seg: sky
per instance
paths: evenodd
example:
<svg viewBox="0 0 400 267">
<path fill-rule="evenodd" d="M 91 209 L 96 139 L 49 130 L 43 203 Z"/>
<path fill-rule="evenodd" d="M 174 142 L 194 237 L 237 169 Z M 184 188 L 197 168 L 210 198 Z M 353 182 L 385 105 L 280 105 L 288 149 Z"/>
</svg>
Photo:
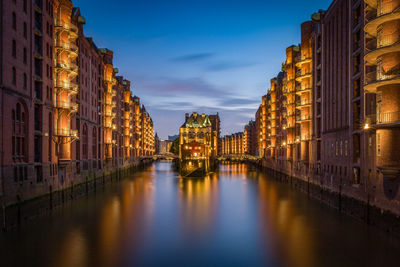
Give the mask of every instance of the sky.
<svg viewBox="0 0 400 267">
<path fill-rule="evenodd" d="M 245 124 L 254 117 L 261 100 L 261 96 L 266 94 L 269 87 L 270 79 L 277 75 L 285 58 L 285 47 L 300 43 L 300 23 L 310 20 L 311 14 L 321 9 L 327 9 L 332 0 L 287 0 L 283 1 L 253 0 L 116 0 L 112 1 L 100 0 L 73 0 L 74 6 L 78 6 L 86 20 L 84 32 L 87 37 L 92 37 L 99 48 L 105 47 L 114 51 L 114 66 L 119 69 L 119 75 L 130 81 L 133 94 L 138 95 L 153 119 L 155 130 L 162 139 L 177 134 L 184 120 L 184 114 L 196 111 L 200 113 L 213 114 L 219 113 L 221 120 L 221 135 L 242 131 Z"/>
</svg>

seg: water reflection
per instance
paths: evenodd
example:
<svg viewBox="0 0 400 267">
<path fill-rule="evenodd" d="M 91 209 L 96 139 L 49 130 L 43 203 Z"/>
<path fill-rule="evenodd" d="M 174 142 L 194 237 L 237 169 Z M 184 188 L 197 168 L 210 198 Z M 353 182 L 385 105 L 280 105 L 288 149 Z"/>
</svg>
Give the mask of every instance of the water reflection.
<svg viewBox="0 0 400 267">
<path fill-rule="evenodd" d="M 59 255 L 55 256 L 59 259 L 59 266 L 62 267 L 77 266 L 75 267 L 87 266 L 88 264 L 86 255 L 88 254 L 86 241 L 81 230 L 80 229 L 76 229 L 67 233 L 60 242 L 61 246 L 59 251 Z"/>
<path fill-rule="evenodd" d="M 265 238 L 263 240 L 268 242 L 269 247 L 277 250 L 272 254 L 281 254 L 281 263 L 286 266 L 316 266 L 313 253 L 315 253 L 312 241 L 315 238 L 307 225 L 304 215 L 297 213 L 293 204 L 290 200 L 288 196 L 278 194 L 278 189 L 277 184 L 262 178 L 258 180 L 259 184 L 260 208 L 261 230 Z M 279 251 L 281 249 L 284 251 Z"/>
<path fill-rule="evenodd" d="M 3 266 L 279 266 L 396 266 L 399 242 L 388 238 L 379 232 L 308 199 L 306 195 L 266 177 L 255 169 L 244 164 L 221 164 L 218 172 L 204 178 L 182 179 L 172 169 L 170 163 L 158 162 L 144 171 L 136 173 L 119 182 L 115 182 L 88 198 L 77 200 L 70 205 L 58 210 L 50 216 L 41 218 L 25 227 L 0 234 L 0 255 Z"/>
<path fill-rule="evenodd" d="M 214 173 L 202 179 L 196 178 L 180 178 L 178 181 L 179 191 L 179 209 L 181 216 L 180 224 L 183 231 L 192 235 L 200 237 L 202 235 L 207 232 L 215 221 L 217 210 L 218 196 L 218 176 Z"/>
</svg>

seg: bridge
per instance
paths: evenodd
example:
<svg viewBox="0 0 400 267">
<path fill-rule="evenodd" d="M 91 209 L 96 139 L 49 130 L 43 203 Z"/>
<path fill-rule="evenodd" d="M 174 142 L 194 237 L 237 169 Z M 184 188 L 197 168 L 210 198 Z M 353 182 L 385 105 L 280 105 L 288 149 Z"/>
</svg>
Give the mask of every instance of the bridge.
<svg viewBox="0 0 400 267">
<path fill-rule="evenodd" d="M 250 161 L 252 162 L 256 162 L 262 159 L 261 158 L 261 157 L 245 154 L 228 154 L 226 155 L 221 155 L 217 157 L 218 161 L 224 161 L 243 162 Z"/>
<path fill-rule="evenodd" d="M 160 160 L 167 160 L 171 161 L 175 159 L 178 159 L 178 156 L 173 154 L 157 154 L 157 155 L 141 157 L 140 159 L 143 161 L 144 160 L 150 159 L 155 161 Z"/>
<path fill-rule="evenodd" d="M 219 161 L 225 161 L 242 162 L 249 161 L 253 162 L 257 162 L 262 159 L 261 158 L 261 157 L 245 154 L 228 154 L 224 155 L 221 155 L 217 157 L 218 162 Z M 148 160 L 155 160 L 153 161 L 162 160 L 169 160 L 171 161 L 179 158 L 179 156 L 178 155 L 170 154 L 156 154 L 158 155 L 149 156 L 145 156 L 140 158 L 141 161 Z"/>
</svg>

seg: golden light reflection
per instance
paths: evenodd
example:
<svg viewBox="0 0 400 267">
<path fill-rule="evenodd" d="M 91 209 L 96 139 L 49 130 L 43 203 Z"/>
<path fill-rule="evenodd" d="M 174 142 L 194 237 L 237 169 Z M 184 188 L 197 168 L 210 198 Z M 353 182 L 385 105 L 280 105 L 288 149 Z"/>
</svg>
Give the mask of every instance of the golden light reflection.
<svg viewBox="0 0 400 267">
<path fill-rule="evenodd" d="M 60 254 L 57 258 L 57 266 L 62 267 L 68 267 L 72 266 L 77 267 L 81 267 L 88 266 L 87 257 L 88 250 L 86 240 L 83 235 L 80 229 L 75 229 L 66 235 L 63 240 L 60 240 L 61 247 L 59 250 Z"/>
<path fill-rule="evenodd" d="M 297 211 L 292 199 L 287 196 L 283 196 L 278 187 L 279 185 L 266 179 L 262 176 L 259 180 L 260 208 L 260 215 L 262 231 L 265 236 L 264 240 L 273 240 L 274 244 L 278 244 L 277 250 L 285 256 L 281 258 L 287 261 L 282 264 L 284 266 L 305 266 L 303 267 L 315 266 L 314 258 L 318 258 L 314 254 L 316 253 L 314 245 L 312 241 L 314 239 L 313 234 L 310 230 L 304 217 Z"/>
<path fill-rule="evenodd" d="M 196 235 L 203 233 L 210 228 L 215 219 L 217 210 L 216 211 L 216 206 L 218 195 L 218 179 L 216 174 L 212 174 L 204 178 L 183 178 L 179 180 L 179 205 L 182 206 L 178 209 L 182 212 L 182 217 L 181 224 L 185 231 L 188 231 Z"/>
<path fill-rule="evenodd" d="M 108 201 L 104 206 L 100 222 L 98 249 L 102 256 L 103 261 L 101 266 L 115 266 L 120 259 L 119 256 L 131 254 L 139 250 L 148 231 L 148 226 L 152 219 L 154 208 L 153 198 L 154 194 L 154 187 L 153 183 L 154 171 L 150 171 L 142 173 L 140 178 L 123 181 L 124 185 L 121 193 Z"/>
<path fill-rule="evenodd" d="M 100 252 L 104 257 L 105 260 L 108 261 L 107 264 L 112 264 L 116 259 L 114 258 L 116 254 L 118 247 L 118 233 L 120 229 L 121 218 L 121 214 L 120 210 L 121 206 L 120 199 L 116 196 L 104 205 L 102 216 L 101 218 L 100 231 Z"/>
</svg>

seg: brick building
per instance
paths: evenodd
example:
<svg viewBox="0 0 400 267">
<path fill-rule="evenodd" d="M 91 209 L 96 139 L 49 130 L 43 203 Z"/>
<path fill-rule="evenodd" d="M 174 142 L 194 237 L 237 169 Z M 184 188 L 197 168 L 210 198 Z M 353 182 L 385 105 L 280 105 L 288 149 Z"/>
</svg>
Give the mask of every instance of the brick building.
<svg viewBox="0 0 400 267">
<path fill-rule="evenodd" d="M 107 49 L 99 49 L 91 38 L 84 36 L 85 19 L 70 0 L 35 1 L 3 1 L 1 10 L 0 52 L 0 94 L 1 108 L 0 112 L 1 166 L 1 186 L 0 191 L 2 204 L 7 205 L 64 189 L 92 178 L 128 166 L 138 157 L 154 153 L 153 121 L 144 107 L 137 109 L 141 101 L 131 95 L 129 81 L 115 75 L 119 72 L 113 65 L 113 52 Z M 144 129 L 140 134 L 138 129 Z"/>
<path fill-rule="evenodd" d="M 225 136 L 220 140 L 223 148 L 222 154 L 224 155 L 235 154 L 245 154 L 245 139 L 243 131 L 238 133 L 234 133 L 234 134 Z"/>
<path fill-rule="evenodd" d="M 400 6 L 400 0 L 367 0 L 363 1 L 335 0 L 327 10 L 313 14 L 310 21 L 304 22 L 301 26 L 301 44 L 286 48 L 286 59 L 278 76 L 271 80 L 271 86 L 267 93 L 267 151 L 264 157 L 264 166 L 304 180 L 355 200 L 400 214 L 400 195 L 396 186 L 400 173 L 399 149 L 394 137 L 399 135 L 399 74 L 400 49 L 398 45 L 400 16 L 397 11 Z M 264 97 L 256 115 L 257 137 L 263 140 L 262 108 L 264 103 Z"/>
</svg>

